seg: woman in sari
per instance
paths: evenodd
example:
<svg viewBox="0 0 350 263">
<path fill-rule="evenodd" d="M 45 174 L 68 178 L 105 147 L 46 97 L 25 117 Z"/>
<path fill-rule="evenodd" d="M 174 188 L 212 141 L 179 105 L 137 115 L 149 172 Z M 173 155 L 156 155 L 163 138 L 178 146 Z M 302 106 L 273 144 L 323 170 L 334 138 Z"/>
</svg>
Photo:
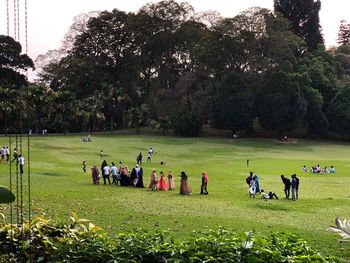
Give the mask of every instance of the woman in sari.
<svg viewBox="0 0 350 263">
<path fill-rule="evenodd" d="M 148 185 L 148 188 L 152 190 L 152 191 L 154 190 L 158 190 L 158 182 L 156 172 L 156 170 L 153 170 L 151 174 L 151 179 Z"/>
<path fill-rule="evenodd" d="M 188 184 L 188 177 L 184 171 L 182 171 L 180 175 L 181 178 L 180 183 L 181 181 L 180 188 L 180 195 L 188 195 L 192 194 L 192 191 Z"/>
<path fill-rule="evenodd" d="M 168 178 L 168 184 L 167 186 L 168 190 L 172 190 L 175 189 L 174 181 L 173 178 L 173 174 L 171 170 L 170 169 L 167 176 Z"/>
</svg>

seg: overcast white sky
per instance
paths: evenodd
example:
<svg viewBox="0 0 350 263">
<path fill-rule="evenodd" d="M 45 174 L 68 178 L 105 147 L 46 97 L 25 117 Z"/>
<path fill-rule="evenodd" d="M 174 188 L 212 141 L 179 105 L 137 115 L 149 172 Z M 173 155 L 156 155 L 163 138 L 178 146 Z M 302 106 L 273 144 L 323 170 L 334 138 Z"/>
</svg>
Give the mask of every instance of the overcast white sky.
<svg viewBox="0 0 350 263">
<path fill-rule="evenodd" d="M 44 54 L 47 50 L 58 48 L 62 39 L 72 22 L 73 16 L 83 13 L 100 10 L 111 10 L 115 8 L 126 11 L 136 11 L 142 6 L 151 1 L 145 0 L 28 0 L 28 27 L 29 55 L 34 59 L 40 54 Z M 328 46 L 336 44 L 337 34 L 340 20 L 345 19 L 350 23 L 350 1 L 346 0 L 321 0 L 322 6 L 320 17 L 326 44 Z M 212 10 L 218 11 L 224 16 L 231 17 L 250 7 L 257 6 L 273 9 L 273 0 L 189 0 L 188 2 L 194 7 L 197 12 Z M 6 34 L 6 0 L 0 0 L 0 34 Z M 20 14 L 22 21 L 20 25 L 20 30 L 24 35 L 24 0 L 20 0 Z M 10 35 L 13 35 L 13 18 L 11 15 L 10 20 Z M 13 7 L 13 0 L 9 0 L 10 4 L 10 13 L 12 13 Z M 22 34 L 20 41 L 23 43 L 24 37 Z"/>
</svg>

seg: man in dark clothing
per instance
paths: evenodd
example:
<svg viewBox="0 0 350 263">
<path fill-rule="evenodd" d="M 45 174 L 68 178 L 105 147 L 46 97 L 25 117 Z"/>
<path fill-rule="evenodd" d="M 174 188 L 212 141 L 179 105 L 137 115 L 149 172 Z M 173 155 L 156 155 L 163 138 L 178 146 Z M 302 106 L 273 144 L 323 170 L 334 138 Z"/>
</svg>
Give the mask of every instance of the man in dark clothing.
<svg viewBox="0 0 350 263">
<path fill-rule="evenodd" d="M 290 195 L 291 182 L 290 179 L 289 179 L 285 177 L 283 176 L 285 175 L 281 175 L 281 178 L 283 182 L 285 187 L 284 188 L 285 195 L 286 197 L 284 198 L 288 199 Z"/>
<path fill-rule="evenodd" d="M 250 186 L 250 184 L 253 179 L 253 172 L 250 172 L 250 175 L 246 178 L 246 182 L 248 185 L 249 188 Z"/>
<path fill-rule="evenodd" d="M 293 190 L 293 183 L 294 185 L 294 192 L 295 190 L 294 196 L 295 200 L 298 200 L 298 194 L 299 182 L 299 178 L 297 178 L 296 174 L 293 174 L 292 177 L 292 192 Z"/>
<path fill-rule="evenodd" d="M 141 151 L 137 157 L 137 164 L 142 165 L 142 154 Z"/>
</svg>

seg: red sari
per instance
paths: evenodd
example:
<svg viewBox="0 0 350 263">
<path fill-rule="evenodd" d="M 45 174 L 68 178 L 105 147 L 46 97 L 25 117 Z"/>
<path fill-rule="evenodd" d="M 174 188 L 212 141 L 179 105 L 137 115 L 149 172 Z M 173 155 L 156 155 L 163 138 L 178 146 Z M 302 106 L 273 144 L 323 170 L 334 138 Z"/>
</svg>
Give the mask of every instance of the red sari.
<svg viewBox="0 0 350 263">
<path fill-rule="evenodd" d="M 159 181 L 158 189 L 160 190 L 167 191 L 168 189 L 167 190 L 167 185 L 165 179 L 164 180 L 164 175 L 162 174 Z"/>
</svg>

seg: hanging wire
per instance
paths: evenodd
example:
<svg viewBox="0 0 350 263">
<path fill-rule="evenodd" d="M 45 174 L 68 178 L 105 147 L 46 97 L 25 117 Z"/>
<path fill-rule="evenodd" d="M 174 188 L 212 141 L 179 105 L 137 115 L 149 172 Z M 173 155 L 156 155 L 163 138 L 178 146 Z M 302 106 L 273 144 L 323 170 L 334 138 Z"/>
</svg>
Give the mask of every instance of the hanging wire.
<svg viewBox="0 0 350 263">
<path fill-rule="evenodd" d="M 7 0 L 6 3 L 6 11 L 7 25 L 7 36 L 11 35 L 10 34 L 9 29 L 10 29 L 9 20 L 9 0 Z"/>
<path fill-rule="evenodd" d="M 17 36 L 17 41 L 20 42 L 20 6 L 19 4 L 20 0 L 17 0 L 17 32 L 18 38 Z"/>
</svg>

